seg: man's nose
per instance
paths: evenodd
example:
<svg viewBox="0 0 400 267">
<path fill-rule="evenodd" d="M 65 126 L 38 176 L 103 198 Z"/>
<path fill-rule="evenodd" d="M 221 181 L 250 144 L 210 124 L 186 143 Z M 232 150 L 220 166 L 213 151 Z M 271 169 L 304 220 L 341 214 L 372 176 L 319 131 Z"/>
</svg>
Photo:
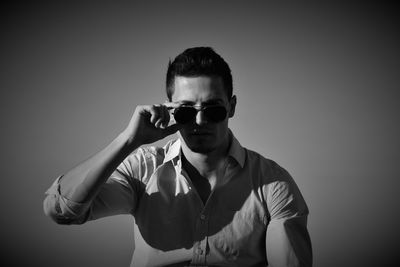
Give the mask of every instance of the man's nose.
<svg viewBox="0 0 400 267">
<path fill-rule="evenodd" d="M 197 112 L 196 117 L 196 124 L 199 125 L 203 125 L 207 123 L 208 122 L 206 116 L 205 116 L 203 111 L 201 110 Z"/>
</svg>

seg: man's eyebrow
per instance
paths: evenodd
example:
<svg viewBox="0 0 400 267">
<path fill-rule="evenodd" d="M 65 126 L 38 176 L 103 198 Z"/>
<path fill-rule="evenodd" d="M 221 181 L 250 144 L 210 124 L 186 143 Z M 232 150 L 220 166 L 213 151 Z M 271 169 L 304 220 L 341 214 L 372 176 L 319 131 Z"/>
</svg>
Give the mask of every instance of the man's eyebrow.
<svg viewBox="0 0 400 267">
<path fill-rule="evenodd" d="M 209 105 L 216 104 L 220 104 L 225 102 L 223 100 L 218 98 L 219 99 L 211 99 L 202 103 Z"/>
<path fill-rule="evenodd" d="M 218 98 L 216 99 L 212 99 L 202 102 L 202 105 L 208 105 L 219 104 L 224 103 L 223 99 Z M 196 103 L 197 102 L 187 100 L 183 100 L 178 102 L 181 104 L 186 105 L 195 105 Z"/>
</svg>

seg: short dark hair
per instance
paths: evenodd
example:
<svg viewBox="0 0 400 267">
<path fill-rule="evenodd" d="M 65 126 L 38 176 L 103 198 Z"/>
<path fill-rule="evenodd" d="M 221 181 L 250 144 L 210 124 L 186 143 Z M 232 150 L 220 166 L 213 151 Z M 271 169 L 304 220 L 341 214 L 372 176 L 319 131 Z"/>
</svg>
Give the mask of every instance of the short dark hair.
<svg viewBox="0 0 400 267">
<path fill-rule="evenodd" d="M 205 76 L 218 76 L 222 78 L 224 87 L 229 100 L 232 96 L 233 84 L 231 71 L 229 66 L 222 57 L 218 54 L 210 47 L 194 47 L 187 49 L 176 57 L 173 62 L 169 61 L 166 79 L 166 91 L 169 101 L 171 101 L 174 88 L 174 80 L 176 76 L 192 77 Z"/>
</svg>

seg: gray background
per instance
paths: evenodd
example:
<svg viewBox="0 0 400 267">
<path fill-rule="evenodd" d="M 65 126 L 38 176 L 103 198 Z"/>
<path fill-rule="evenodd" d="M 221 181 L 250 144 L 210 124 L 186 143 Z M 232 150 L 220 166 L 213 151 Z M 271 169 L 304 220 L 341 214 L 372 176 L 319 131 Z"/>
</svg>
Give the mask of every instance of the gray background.
<svg viewBox="0 0 400 267">
<path fill-rule="evenodd" d="M 0 196 L 1 224 L 1 262 L 11 266 L 128 266 L 133 249 L 133 219 L 128 216 L 111 217 L 78 226 L 58 226 L 43 215 L 42 206 L 45 191 L 56 177 L 105 146 L 125 127 L 136 105 L 165 102 L 164 83 L 167 62 L 187 47 L 205 45 L 214 47 L 232 67 L 234 81 L 234 92 L 238 97 L 237 113 L 229 125 L 243 145 L 275 160 L 293 175 L 310 208 L 309 228 L 313 243 L 315 266 L 388 266 L 398 261 L 399 213 L 397 192 L 399 185 L 399 50 L 398 9 L 393 5 L 376 2 L 311 2 L 303 3 L 255 1 L 227 2 L 184 1 L 84 3 L 62 1 L 3 4 L 0 12 L 1 32 L 0 84 L 1 92 L 1 192 Z"/>
</svg>

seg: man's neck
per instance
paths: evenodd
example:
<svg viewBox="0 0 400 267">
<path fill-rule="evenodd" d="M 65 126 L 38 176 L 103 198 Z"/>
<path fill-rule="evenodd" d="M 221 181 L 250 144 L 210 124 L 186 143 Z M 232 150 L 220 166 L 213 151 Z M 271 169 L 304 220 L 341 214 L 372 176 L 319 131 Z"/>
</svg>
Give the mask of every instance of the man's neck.
<svg viewBox="0 0 400 267">
<path fill-rule="evenodd" d="M 227 157 L 230 144 L 231 137 L 229 134 L 229 138 L 226 138 L 224 143 L 219 147 L 212 151 L 208 153 L 199 153 L 191 151 L 183 142 L 182 146 L 182 151 L 185 158 L 199 173 L 202 176 L 207 178 L 218 172 L 223 166 Z"/>
</svg>

